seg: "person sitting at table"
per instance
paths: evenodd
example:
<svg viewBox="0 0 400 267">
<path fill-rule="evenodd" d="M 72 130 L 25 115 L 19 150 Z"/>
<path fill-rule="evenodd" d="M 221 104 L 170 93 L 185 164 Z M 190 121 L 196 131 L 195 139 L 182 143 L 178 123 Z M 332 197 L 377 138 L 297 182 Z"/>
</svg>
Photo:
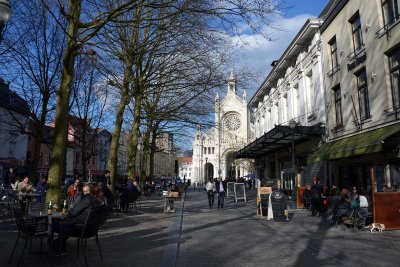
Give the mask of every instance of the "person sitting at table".
<svg viewBox="0 0 400 267">
<path fill-rule="evenodd" d="M 81 197 L 79 202 L 75 203 L 74 207 L 68 212 L 65 218 L 61 221 L 54 221 L 53 226 L 53 231 L 62 235 L 58 239 L 54 240 L 53 249 L 56 254 L 65 254 L 66 248 L 66 244 L 67 240 L 71 234 L 79 233 L 83 229 L 77 229 L 76 224 L 84 224 L 86 218 L 82 218 L 81 214 L 86 211 L 86 209 L 94 207 L 95 203 L 93 196 L 91 195 L 92 191 L 88 184 L 84 184 L 82 189 L 83 193 L 82 197 Z M 60 249 L 60 243 L 61 241 L 61 252 Z"/>
<path fill-rule="evenodd" d="M 23 181 L 18 183 L 16 189 L 18 193 L 18 197 L 22 210 L 25 210 L 26 206 L 26 202 L 27 198 L 26 194 L 28 193 L 32 193 L 34 190 L 34 189 L 33 185 L 29 183 L 29 177 L 26 175 L 23 180 Z"/>
<path fill-rule="evenodd" d="M 41 195 L 37 197 L 37 201 L 41 203 L 45 203 L 46 195 L 48 188 L 48 186 L 47 181 L 45 177 L 41 177 L 39 182 L 37 183 L 36 190 L 37 193 Z"/>
<path fill-rule="evenodd" d="M 141 194 L 137 187 L 137 183 L 136 180 L 134 183 L 132 180 L 128 180 L 128 181 L 125 187 L 124 186 L 124 190 L 120 196 L 120 209 L 125 211 L 126 210 L 128 209 L 129 205 L 129 203 L 131 203 L 137 200 L 137 199 L 140 195 Z"/>
<path fill-rule="evenodd" d="M 78 193 L 79 192 L 81 191 L 79 189 L 80 185 L 80 180 L 78 179 L 76 179 L 74 183 L 75 184 L 73 184 L 68 187 L 67 194 L 70 197 L 75 197 Z"/>
<path fill-rule="evenodd" d="M 14 170 L 15 169 L 11 167 L 4 177 L 4 181 L 3 179 L 4 184 L 4 188 L 9 189 L 13 187 L 17 179 L 17 175 Z"/>
<path fill-rule="evenodd" d="M 99 188 L 101 188 L 103 196 L 103 197 L 107 199 L 107 205 L 110 206 L 114 203 L 114 197 L 112 192 L 108 187 L 108 186 L 101 182 L 99 182 L 98 185 Z"/>
</svg>

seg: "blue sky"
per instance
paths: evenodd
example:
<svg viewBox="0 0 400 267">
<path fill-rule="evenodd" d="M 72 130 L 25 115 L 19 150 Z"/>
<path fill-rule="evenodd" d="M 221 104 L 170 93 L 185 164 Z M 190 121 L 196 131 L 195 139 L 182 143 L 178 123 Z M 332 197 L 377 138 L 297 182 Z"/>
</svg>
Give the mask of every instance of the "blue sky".
<svg viewBox="0 0 400 267">
<path fill-rule="evenodd" d="M 321 12 L 330 0 L 284 0 L 284 6 L 289 8 L 284 10 L 284 16 L 277 21 L 277 24 L 281 26 L 283 30 L 273 32 L 274 41 L 267 41 L 259 35 L 255 34 L 244 33 L 240 38 L 241 41 L 245 41 L 246 45 L 240 48 L 239 59 L 234 69 L 240 69 L 245 68 L 252 71 L 259 78 L 251 81 L 246 81 L 244 88 L 238 88 L 239 90 L 238 94 L 241 94 L 241 89 L 246 89 L 248 93 L 248 100 L 252 97 L 263 81 L 271 70 L 271 62 L 280 58 L 282 54 L 287 47 L 304 24 L 307 19 L 312 18 L 316 18 Z"/>
<path fill-rule="evenodd" d="M 294 7 L 287 10 L 286 11 L 286 17 L 292 17 L 301 14 L 310 14 L 316 16 L 318 16 L 330 0 L 285 0 L 285 6 L 290 6 Z"/>
</svg>

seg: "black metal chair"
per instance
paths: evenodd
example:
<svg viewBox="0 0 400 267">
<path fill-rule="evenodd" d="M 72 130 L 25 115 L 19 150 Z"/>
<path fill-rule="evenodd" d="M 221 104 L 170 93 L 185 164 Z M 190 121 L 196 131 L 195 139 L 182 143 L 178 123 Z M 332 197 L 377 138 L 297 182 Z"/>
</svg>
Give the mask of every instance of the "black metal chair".
<svg viewBox="0 0 400 267">
<path fill-rule="evenodd" d="M 28 207 L 28 211 L 42 211 L 42 212 L 46 211 L 46 207 L 45 203 L 33 201 L 31 202 L 30 203 Z"/>
<path fill-rule="evenodd" d="M 0 212 L 1 212 L 0 216 L 10 216 L 11 219 L 13 219 L 12 215 L 11 206 L 11 205 L 14 201 L 12 191 L 11 189 L 0 189 Z"/>
<path fill-rule="evenodd" d="M 339 220 L 340 221 L 340 223 L 342 218 L 350 215 L 349 207 L 347 205 L 343 205 L 339 204 L 335 210 L 333 210 L 333 215 L 332 215 L 335 221 L 336 228 L 339 224 Z"/>
<path fill-rule="evenodd" d="M 129 202 L 128 207 L 129 211 L 132 211 L 133 207 L 135 210 L 136 215 L 137 213 L 137 203 L 138 201 L 140 208 L 141 206 L 140 200 L 141 196 L 142 195 L 135 195 L 134 197 L 128 200 Z"/>
<path fill-rule="evenodd" d="M 102 250 L 99 242 L 98 233 L 99 228 L 102 218 L 102 213 L 93 208 L 91 209 L 87 208 L 82 214 L 78 215 L 81 216 L 83 220 L 78 220 L 84 222 L 83 224 L 77 223 L 74 227 L 78 230 L 69 234 L 69 237 L 76 238 L 77 240 L 77 257 L 79 257 L 79 251 L 82 246 L 82 252 L 84 256 L 85 266 L 88 266 L 87 260 L 86 251 L 87 240 L 94 237 L 99 251 L 101 261 L 103 261 Z M 104 209 L 100 210 L 103 211 Z"/>
<path fill-rule="evenodd" d="M 25 218 L 21 207 L 18 203 L 14 203 L 10 206 L 16 223 L 18 231 L 17 239 L 14 246 L 8 262 L 11 263 L 14 254 L 20 238 L 25 240 L 24 246 L 19 258 L 18 262 L 18 266 L 19 266 L 28 243 L 28 240 L 30 243 L 30 249 L 31 251 L 32 239 L 40 239 L 40 259 L 41 257 L 43 238 L 48 238 L 48 225 L 47 220 L 39 220 L 35 218 Z"/>
</svg>

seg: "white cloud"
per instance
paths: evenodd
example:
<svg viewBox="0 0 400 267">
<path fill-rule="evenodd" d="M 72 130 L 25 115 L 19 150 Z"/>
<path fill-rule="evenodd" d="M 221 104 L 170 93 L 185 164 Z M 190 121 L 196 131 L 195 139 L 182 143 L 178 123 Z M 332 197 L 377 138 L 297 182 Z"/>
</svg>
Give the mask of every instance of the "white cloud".
<svg viewBox="0 0 400 267">
<path fill-rule="evenodd" d="M 306 20 L 315 16 L 308 14 L 303 14 L 290 18 L 282 18 L 279 20 L 279 24 L 283 30 L 274 32 L 273 35 L 274 41 L 268 41 L 259 34 L 255 34 L 251 35 L 249 34 L 234 38 L 232 41 L 238 45 L 243 44 L 239 53 L 239 61 L 235 67 L 235 69 L 239 69 L 246 68 L 254 73 L 258 79 L 253 81 L 249 81 L 245 89 L 248 89 L 249 100 L 269 73 L 272 67 L 271 66 L 272 61 L 278 60 L 294 38 L 306 21 Z"/>
</svg>

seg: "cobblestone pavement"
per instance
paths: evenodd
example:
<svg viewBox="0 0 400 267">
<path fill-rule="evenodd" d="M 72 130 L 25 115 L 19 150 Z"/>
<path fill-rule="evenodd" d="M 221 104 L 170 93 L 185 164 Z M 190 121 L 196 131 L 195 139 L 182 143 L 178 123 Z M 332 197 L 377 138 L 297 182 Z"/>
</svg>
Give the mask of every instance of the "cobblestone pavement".
<svg viewBox="0 0 400 267">
<path fill-rule="evenodd" d="M 255 190 L 249 191 L 247 201 L 234 202 L 232 198 L 226 198 L 224 210 L 212 209 L 208 209 L 206 191 L 196 192 L 189 190 L 185 198 L 177 202 L 177 213 L 163 214 L 163 199 L 153 199 L 143 200 L 137 214 L 133 213 L 114 213 L 100 233 L 100 240 L 105 260 L 101 263 L 94 239 L 88 241 L 88 252 L 89 266 L 110 266 L 114 267 L 135 266 L 153 267 L 240 266 L 350 266 L 399 266 L 400 231 L 387 231 L 381 234 L 365 231 L 355 232 L 343 230 L 330 225 L 327 217 L 311 217 L 309 211 L 295 210 L 290 212 L 290 222 L 278 222 L 256 217 L 255 200 Z M 7 266 L 7 262 L 16 237 L 16 227 L 10 221 L 0 218 L 0 266 Z M 43 260 L 39 256 L 39 242 L 35 240 L 32 246 L 32 252 L 24 254 L 21 266 L 57 266 L 57 258 L 48 253 L 47 245 L 44 245 Z M 76 242 L 72 239 L 68 241 L 67 255 L 61 258 L 61 266 L 84 266 L 83 256 L 76 258 Z M 15 267 L 23 244 L 21 241 L 11 265 Z"/>
<path fill-rule="evenodd" d="M 260 220 L 256 215 L 255 190 L 248 192 L 248 202 L 236 202 L 227 197 L 224 211 L 215 209 L 209 210 L 205 193 L 189 193 L 185 203 L 177 266 L 181 267 L 188 266 L 329 266 L 399 266 L 400 231 L 387 231 L 381 234 L 364 231 L 355 232 L 331 225 L 326 217 L 312 217 L 308 210 L 293 210 L 290 214 L 291 220 L 287 222 L 275 222 L 264 218 Z"/>
<path fill-rule="evenodd" d="M 99 238 L 103 253 L 104 262 L 100 262 L 100 258 L 94 238 L 87 241 L 87 253 L 89 262 L 89 266 L 99 267 L 150 266 L 159 266 L 170 232 L 172 224 L 175 219 L 175 215 L 171 213 L 167 214 L 163 214 L 163 204 L 162 199 L 142 199 L 140 208 L 138 204 L 138 215 L 134 212 L 113 214 L 99 233 Z M 44 242 L 43 248 L 43 259 L 41 260 L 39 256 L 39 240 L 34 240 L 32 244 L 32 253 L 29 253 L 29 246 L 22 260 L 21 266 L 36 267 L 57 266 L 58 259 L 48 252 L 48 245 Z M 16 238 L 16 226 L 5 220 L 0 220 L 0 266 L 7 266 L 7 262 Z M 61 266 L 72 266 L 74 267 L 85 266 L 82 253 L 77 259 L 77 244 L 76 239 L 70 239 L 67 243 L 67 255 L 61 257 Z M 11 266 L 16 266 L 23 247 L 23 241 L 20 241 L 15 254 L 13 258 Z"/>
</svg>

